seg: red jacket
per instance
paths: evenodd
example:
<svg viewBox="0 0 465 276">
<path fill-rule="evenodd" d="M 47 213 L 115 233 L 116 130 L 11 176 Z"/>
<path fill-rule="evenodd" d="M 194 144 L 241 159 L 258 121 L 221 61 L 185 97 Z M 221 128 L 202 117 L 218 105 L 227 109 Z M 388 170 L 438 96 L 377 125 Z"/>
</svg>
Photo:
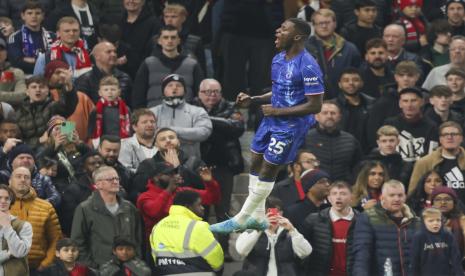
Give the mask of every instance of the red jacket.
<svg viewBox="0 0 465 276">
<path fill-rule="evenodd" d="M 201 190 L 188 187 L 178 187 L 175 192 L 170 194 L 164 189 L 153 183 L 152 179 L 149 179 L 146 192 L 141 193 L 137 200 L 137 207 L 141 212 L 144 222 L 146 238 L 146 242 L 148 240 L 154 225 L 169 214 L 169 209 L 171 206 L 176 192 L 188 190 L 199 192 L 203 205 L 210 205 L 218 203 L 221 197 L 220 187 L 216 180 L 213 180 L 208 182 L 204 182 L 205 188 Z"/>
</svg>

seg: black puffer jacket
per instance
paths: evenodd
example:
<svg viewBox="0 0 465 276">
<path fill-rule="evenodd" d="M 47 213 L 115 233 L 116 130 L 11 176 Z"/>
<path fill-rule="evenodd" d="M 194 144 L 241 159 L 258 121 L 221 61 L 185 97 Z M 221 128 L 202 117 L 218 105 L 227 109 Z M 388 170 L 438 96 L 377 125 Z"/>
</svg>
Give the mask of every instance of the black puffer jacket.
<svg viewBox="0 0 465 276">
<path fill-rule="evenodd" d="M 77 91 L 83 92 L 92 99 L 93 102 L 96 103 L 100 97 L 98 94 L 99 87 L 99 83 L 102 78 L 107 75 L 94 65 L 91 71 L 87 72 L 76 79 L 75 83 Z M 130 107 L 131 94 L 132 88 L 132 81 L 129 75 L 115 68 L 112 73 L 113 76 L 118 79 L 121 90 L 121 96 Z"/>
<path fill-rule="evenodd" d="M 232 115 L 237 112 L 234 103 L 222 99 L 215 108 L 209 111 L 204 107 L 199 99 L 195 98 L 192 104 L 203 108 L 207 111 L 213 126 L 213 131 L 207 140 L 201 143 L 201 153 L 202 159 L 207 165 L 226 166 L 235 174 L 242 172 L 244 168 L 244 165 L 239 138 L 243 134 L 245 129 L 243 121 L 236 118 Z"/>
<path fill-rule="evenodd" d="M 313 251 L 311 255 L 307 259 L 305 265 L 305 271 L 307 276 L 319 275 L 323 276 L 328 275 L 331 263 L 333 245 L 332 238 L 333 232 L 331 219 L 329 214 L 330 208 L 327 208 L 317 213 L 310 214 L 305 220 L 303 224 L 303 234 L 307 241 L 312 245 Z M 356 219 L 358 215 L 358 211 L 354 210 L 354 217 L 350 225 L 346 243 L 346 257 L 347 255 L 346 265 L 347 275 L 350 275 L 351 267 L 353 260 L 351 251 L 353 239 L 353 231 Z"/>
<path fill-rule="evenodd" d="M 332 180 L 344 180 L 349 181 L 351 180 L 353 167 L 361 160 L 362 154 L 361 148 L 359 142 L 350 134 L 344 131 L 337 131 L 330 133 L 317 127 L 309 131 L 305 139 L 305 148 L 311 151 L 321 162 L 320 168 L 330 174 Z"/>
</svg>

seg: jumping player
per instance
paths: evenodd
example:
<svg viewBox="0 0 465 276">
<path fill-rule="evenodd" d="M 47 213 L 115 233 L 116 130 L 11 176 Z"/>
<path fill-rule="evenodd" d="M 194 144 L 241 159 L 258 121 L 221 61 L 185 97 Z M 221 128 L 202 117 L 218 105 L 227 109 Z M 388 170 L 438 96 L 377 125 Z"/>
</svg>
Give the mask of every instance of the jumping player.
<svg viewBox="0 0 465 276">
<path fill-rule="evenodd" d="M 247 229 L 266 230 L 267 222 L 265 215 L 265 200 L 272 190 L 277 175 L 281 165 L 287 164 L 294 160 L 297 152 L 303 141 L 308 130 L 315 122 L 313 114 L 318 113 L 321 108 L 324 90 L 321 70 L 314 58 L 305 50 L 304 43 L 312 31 L 307 22 L 294 18 L 285 21 L 276 31 L 276 47 L 282 51 L 273 58 L 271 71 L 272 85 L 272 91 L 260 96 L 250 96 L 244 93 L 239 93 L 236 101 L 239 106 L 246 107 L 255 102 L 272 103 L 262 105 L 262 110 L 265 117 L 256 133 L 251 146 L 252 158 L 249 179 L 249 194 L 240 212 L 231 219 L 209 226 L 212 232 L 227 234 L 234 231 L 241 231 Z"/>
</svg>

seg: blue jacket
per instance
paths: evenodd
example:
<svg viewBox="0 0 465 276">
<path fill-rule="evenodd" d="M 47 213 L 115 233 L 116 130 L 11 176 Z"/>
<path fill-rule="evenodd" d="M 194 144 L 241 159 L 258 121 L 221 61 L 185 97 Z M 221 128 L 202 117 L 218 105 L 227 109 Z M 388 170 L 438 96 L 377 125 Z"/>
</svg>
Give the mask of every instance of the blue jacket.
<svg viewBox="0 0 465 276">
<path fill-rule="evenodd" d="M 391 258 L 393 274 L 395 276 L 407 276 L 410 259 L 410 247 L 412 238 L 415 232 L 420 226 L 420 220 L 410 210 L 408 206 L 404 204 L 403 211 L 404 217 L 399 227 L 390 217 L 385 209 L 379 203 L 358 216 L 355 226 L 353 246 L 354 261 L 353 266 L 353 275 L 362 276 L 367 276 L 384 275 L 384 265 L 387 258 Z"/>
<path fill-rule="evenodd" d="M 432 233 L 428 231 L 424 225 L 418 232 L 416 232 L 412 240 L 411 251 L 411 275 L 418 276 L 459 275 L 465 275 L 461 265 L 462 257 L 457 242 L 452 234 L 443 228 L 437 233 Z"/>
</svg>

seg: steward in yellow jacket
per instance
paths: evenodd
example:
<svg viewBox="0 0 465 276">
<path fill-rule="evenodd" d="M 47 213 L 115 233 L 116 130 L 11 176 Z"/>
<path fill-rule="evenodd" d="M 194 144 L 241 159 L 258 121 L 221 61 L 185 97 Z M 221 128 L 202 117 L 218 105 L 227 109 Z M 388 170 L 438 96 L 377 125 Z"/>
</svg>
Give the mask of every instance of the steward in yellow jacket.
<svg viewBox="0 0 465 276">
<path fill-rule="evenodd" d="M 156 275 L 182 275 L 186 273 L 195 273 L 199 276 L 215 275 L 215 272 L 220 271 L 223 265 L 224 259 L 223 251 L 220 245 L 215 239 L 212 233 L 209 229 L 209 224 L 202 221 L 203 212 L 203 208 L 199 194 L 194 191 L 187 190 L 177 193 L 170 208 L 169 215 L 160 221 L 153 229 L 150 238 L 150 242 L 156 270 Z"/>
</svg>

